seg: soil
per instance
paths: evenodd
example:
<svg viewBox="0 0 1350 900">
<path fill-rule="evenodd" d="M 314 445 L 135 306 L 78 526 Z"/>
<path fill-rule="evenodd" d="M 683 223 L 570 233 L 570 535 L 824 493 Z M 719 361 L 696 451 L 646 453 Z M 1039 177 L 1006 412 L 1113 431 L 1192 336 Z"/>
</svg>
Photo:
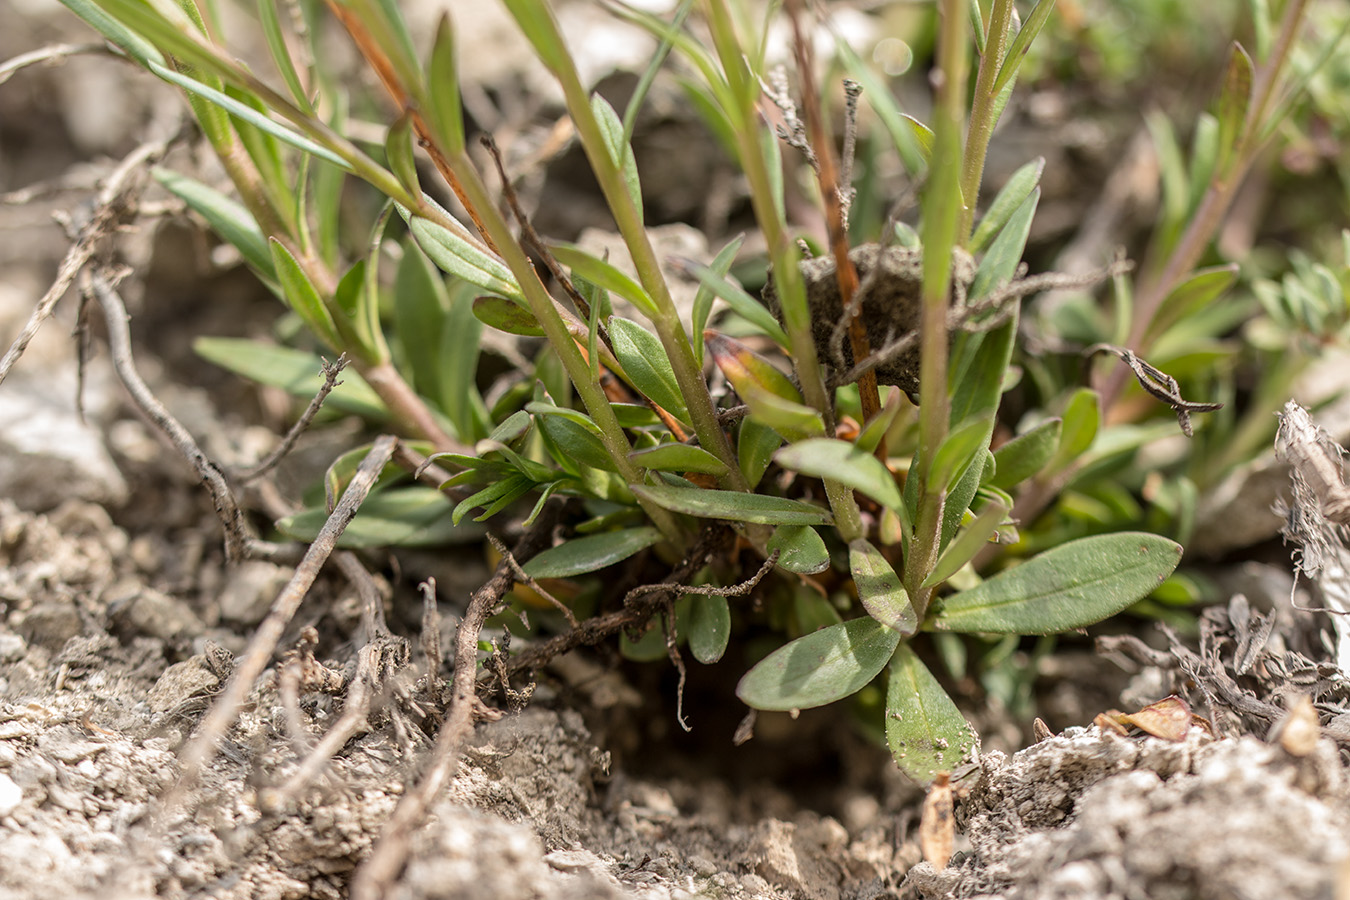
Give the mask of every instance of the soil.
<svg viewBox="0 0 1350 900">
<path fill-rule="evenodd" d="M 694 897 L 835 900 L 898 898 L 1343 898 L 1350 895 L 1350 783 L 1345 772 L 1350 684 L 1329 659 L 1323 621 L 1290 605 L 1288 567 L 1238 558 L 1220 533 L 1216 577 L 1241 585 L 1246 597 L 1206 612 L 1197 638 L 1175 638 L 1145 624 L 1103 642 L 1104 657 L 1079 640 L 1037 663 L 1036 711 L 1056 732 L 1033 743 L 1028 721 L 988 704 L 969 685 L 955 692 L 985 739 L 983 750 L 954 774 L 958 852 L 944 869 L 924 861 L 918 834 L 923 790 L 902 777 L 878 742 L 841 709 L 760 717 L 749 743 L 732 744 L 742 708 L 727 708 L 737 662 L 700 670 L 685 698 L 694 733 L 678 730 L 669 675 L 620 663 L 610 652 L 573 652 L 542 672 L 528 705 L 482 713 L 451 776 L 406 838 L 406 859 L 385 896 L 474 900 Z M 136 411 L 101 354 L 77 373 L 72 294 L 0 390 L 0 898 L 340 898 L 386 832 L 397 804 L 421 782 L 436 737 L 439 712 L 427 706 L 454 660 L 426 672 L 418 582 L 438 579 L 442 643 L 450 648 L 468 597 L 491 573 L 477 550 L 373 556 L 401 670 L 328 764 L 293 793 L 284 789 L 351 700 L 363 600 L 335 566 L 323 572 L 284 632 L 281 651 L 312 645 L 336 688 L 288 693 L 279 664 L 268 667 L 205 767 L 187 773 L 181 757 L 293 568 L 273 562 L 226 563 L 213 505 L 189 467 Z M 181 110 L 173 93 L 120 63 L 94 57 L 22 72 L 0 87 L 0 192 L 48 186 L 0 205 L 0 333 L 7 343 L 51 282 L 69 241 L 48 215 L 86 207 L 100 177 L 147 136 L 173 131 Z M 290 402 L 210 368 L 189 351 L 195 335 L 265 335 L 275 318 L 275 303 L 185 220 L 146 220 L 116 243 L 118 256 L 136 273 L 125 284 L 141 373 L 212 458 L 231 466 L 258 458 L 290 420 Z M 1007 138 L 1022 153 L 1036 128 L 1042 146 L 1091 169 L 1129 138 L 1119 124 L 1048 128 L 1043 113 Z M 40 0 L 13 0 L 0 41 L 4 59 L 56 39 L 88 39 L 66 11 Z M 295 497 L 360 436 L 349 422 L 316 426 L 276 478 L 273 497 Z M 524 116 L 550 101 L 549 88 L 504 63 L 520 54 L 493 5 L 476 25 L 493 45 L 470 84 L 523 82 Z M 1173 693 L 1208 720 L 1162 738 L 1092 720 L 1112 706 L 1137 710 Z M 652 185 L 661 215 L 697 220 L 704 245 L 719 246 L 741 210 L 690 203 L 685 185 Z M 1230 533 L 1244 516 L 1263 539 L 1280 526 L 1265 506 L 1225 507 L 1212 531 Z M 711 141 L 672 112 L 641 140 L 669 155 L 669 140 Z M 1042 220 L 1072 222 L 1090 202 L 1050 181 Z M 592 195 L 547 228 L 565 238 L 603 221 Z M 589 191 L 567 180 L 576 160 L 561 157 L 533 189 Z M 724 159 L 682 153 L 679 171 L 723 172 Z M 179 148 L 170 163 L 212 176 L 196 151 Z M 1320 729 L 1292 710 L 1311 695 L 1326 726 Z"/>
</svg>

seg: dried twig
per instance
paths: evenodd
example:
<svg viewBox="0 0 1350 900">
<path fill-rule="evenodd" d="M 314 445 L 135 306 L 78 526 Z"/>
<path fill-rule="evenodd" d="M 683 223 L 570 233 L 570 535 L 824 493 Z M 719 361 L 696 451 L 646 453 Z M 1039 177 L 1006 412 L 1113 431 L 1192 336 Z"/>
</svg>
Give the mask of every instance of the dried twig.
<svg viewBox="0 0 1350 900">
<path fill-rule="evenodd" d="M 332 364 L 325 358 L 321 358 L 324 382 L 302 415 L 292 426 L 277 447 L 256 465 L 234 471 L 230 473 L 245 484 L 260 478 L 276 466 L 293 448 L 298 439 L 312 422 L 330 393 L 343 382 L 337 380 L 338 376 L 350 361 L 344 352 Z"/>
<path fill-rule="evenodd" d="M 496 536 L 489 533 L 488 538 L 491 543 L 511 569 L 516 581 L 532 589 L 547 601 L 564 616 L 572 629 L 579 628 L 579 623 L 571 609 L 547 590 L 535 579 L 524 571 L 509 550 Z"/>
<path fill-rule="evenodd" d="M 144 172 L 144 168 L 162 158 L 175 138 L 167 140 L 148 142 L 137 147 L 121 161 L 109 176 L 89 217 L 74 235 L 74 241 L 59 266 L 55 280 L 37 304 L 18 336 L 0 361 L 0 383 L 2 383 L 46 320 L 52 315 L 58 302 L 65 294 L 82 268 L 93 258 L 103 238 L 113 233 L 133 216 L 137 193 L 143 183 L 136 176 Z"/>
<path fill-rule="evenodd" d="M 107 43 L 76 43 L 56 44 L 18 55 L 0 64 L 0 85 L 4 84 L 17 72 L 26 67 L 40 64 L 55 65 L 74 55 L 101 55 L 119 58 Z"/>
<path fill-rule="evenodd" d="M 373 487 L 376 479 L 390 459 L 397 439 L 389 434 L 377 438 L 315 540 L 309 548 L 293 576 L 274 602 L 270 611 L 258 627 L 241 657 L 230 680 L 180 758 L 183 775 L 165 800 L 164 806 L 171 809 L 176 805 L 216 752 L 217 745 L 233 722 L 245 698 L 265 668 L 284 631 L 336 545 L 337 540 Z"/>
<path fill-rule="evenodd" d="M 107 326 L 109 351 L 115 371 L 136 405 L 169 440 L 193 468 L 211 493 L 217 514 L 224 526 L 226 558 L 230 563 L 253 557 L 283 562 L 293 559 L 293 547 L 261 541 L 252 532 L 219 467 L 204 454 L 192 436 L 150 391 L 134 366 L 126 306 L 102 272 L 85 272 L 82 288 L 97 301 L 103 311 Z"/>
<path fill-rule="evenodd" d="M 1190 420 L 1190 412 L 1210 412 L 1222 408 L 1223 404 L 1186 401 L 1180 396 L 1178 383 L 1173 377 L 1151 365 L 1127 348 L 1102 343 L 1091 346 L 1084 351 L 1084 355 L 1089 356 L 1098 352 L 1108 352 L 1120 358 L 1134 373 L 1139 384 L 1146 392 L 1169 405 L 1175 413 L 1183 433 L 1188 437 L 1193 437 L 1193 430 Z"/>
<path fill-rule="evenodd" d="M 354 876 L 350 894 L 356 900 L 379 900 L 405 862 L 410 832 L 422 821 L 427 808 L 454 772 L 462 743 L 472 729 L 476 682 L 478 640 L 483 624 L 515 582 L 512 568 L 503 560 L 487 583 L 472 595 L 456 636 L 456 653 L 450 706 L 425 771 L 417 787 L 405 795 L 390 818 L 378 843 Z M 513 551 L 517 557 L 527 559 L 542 548 L 553 525 L 553 517 L 545 515 L 540 517 Z M 548 509 L 556 509 L 556 504 L 549 504 Z"/>
</svg>

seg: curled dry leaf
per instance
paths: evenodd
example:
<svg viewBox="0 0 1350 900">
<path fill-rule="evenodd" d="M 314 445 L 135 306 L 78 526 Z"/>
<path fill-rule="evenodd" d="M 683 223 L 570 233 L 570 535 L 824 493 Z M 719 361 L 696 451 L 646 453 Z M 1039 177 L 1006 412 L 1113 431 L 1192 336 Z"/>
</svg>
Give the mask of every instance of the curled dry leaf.
<svg viewBox="0 0 1350 900">
<path fill-rule="evenodd" d="M 920 846 L 924 859 L 938 871 L 944 869 L 951 857 L 954 844 L 953 792 L 950 780 L 950 773 L 940 771 L 935 777 L 923 804 L 919 836 Z"/>
<path fill-rule="evenodd" d="M 1180 741 L 1185 738 L 1192 724 L 1193 717 L 1187 701 L 1173 694 L 1132 714 L 1111 710 L 1096 717 L 1093 724 L 1125 735 L 1129 727 L 1137 728 L 1146 733 L 1167 740 Z"/>
</svg>

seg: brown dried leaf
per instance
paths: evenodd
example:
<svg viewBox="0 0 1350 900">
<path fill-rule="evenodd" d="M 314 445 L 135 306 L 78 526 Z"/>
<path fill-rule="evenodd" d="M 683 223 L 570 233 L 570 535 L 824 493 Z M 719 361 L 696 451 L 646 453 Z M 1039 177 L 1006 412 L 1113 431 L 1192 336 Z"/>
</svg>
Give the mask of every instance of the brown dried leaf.
<svg viewBox="0 0 1350 900">
<path fill-rule="evenodd" d="M 1302 758 L 1312 753 L 1320 738 L 1320 728 L 1318 716 L 1310 696 L 1304 694 L 1293 702 L 1286 716 L 1276 727 L 1279 744 L 1289 755 Z"/>
<path fill-rule="evenodd" d="M 1173 694 L 1134 713 L 1121 716 L 1119 720 L 1121 724 L 1135 727 L 1149 734 L 1166 740 L 1179 741 L 1184 739 L 1191 724 L 1192 712 L 1185 700 Z"/>
</svg>

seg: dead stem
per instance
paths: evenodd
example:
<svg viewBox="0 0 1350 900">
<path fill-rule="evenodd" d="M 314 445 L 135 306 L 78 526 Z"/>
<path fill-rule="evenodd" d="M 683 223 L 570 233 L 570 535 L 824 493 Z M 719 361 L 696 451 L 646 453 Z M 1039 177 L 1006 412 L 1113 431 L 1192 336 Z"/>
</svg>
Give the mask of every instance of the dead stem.
<svg viewBox="0 0 1350 900">
<path fill-rule="evenodd" d="M 356 872 L 351 884 L 351 896 L 356 900 L 379 900 L 402 868 L 409 849 L 409 834 L 423 821 L 428 806 L 440 792 L 455 770 L 462 744 L 472 730 L 476 695 L 476 674 L 480 633 L 487 618 L 515 583 L 512 567 L 503 560 L 497 567 L 491 579 L 472 595 L 456 636 L 456 651 L 450 706 L 420 782 L 400 800 L 371 854 Z M 558 504 L 552 502 L 513 550 L 516 557 L 528 559 L 544 547 L 556 519 Z"/>
<path fill-rule="evenodd" d="M 339 502 L 304 556 L 290 581 L 274 601 L 272 608 L 254 633 L 231 678 L 179 759 L 183 775 L 165 798 L 161 808 L 168 810 L 175 808 L 215 754 L 218 744 L 233 723 L 248 693 L 264 670 L 284 631 L 336 545 L 337 540 L 354 516 L 392 455 L 398 438 L 385 434 L 377 439 L 357 470 Z"/>
<path fill-rule="evenodd" d="M 269 472 L 292 450 L 297 440 L 309 426 L 328 396 L 336 386 L 343 383 L 337 380 L 339 373 L 351 362 L 344 352 L 334 363 L 329 363 L 327 359 L 321 359 L 324 382 L 302 415 L 292 426 L 276 448 L 261 461 L 254 466 L 234 471 L 231 474 L 245 484 L 256 480 Z"/>
</svg>

